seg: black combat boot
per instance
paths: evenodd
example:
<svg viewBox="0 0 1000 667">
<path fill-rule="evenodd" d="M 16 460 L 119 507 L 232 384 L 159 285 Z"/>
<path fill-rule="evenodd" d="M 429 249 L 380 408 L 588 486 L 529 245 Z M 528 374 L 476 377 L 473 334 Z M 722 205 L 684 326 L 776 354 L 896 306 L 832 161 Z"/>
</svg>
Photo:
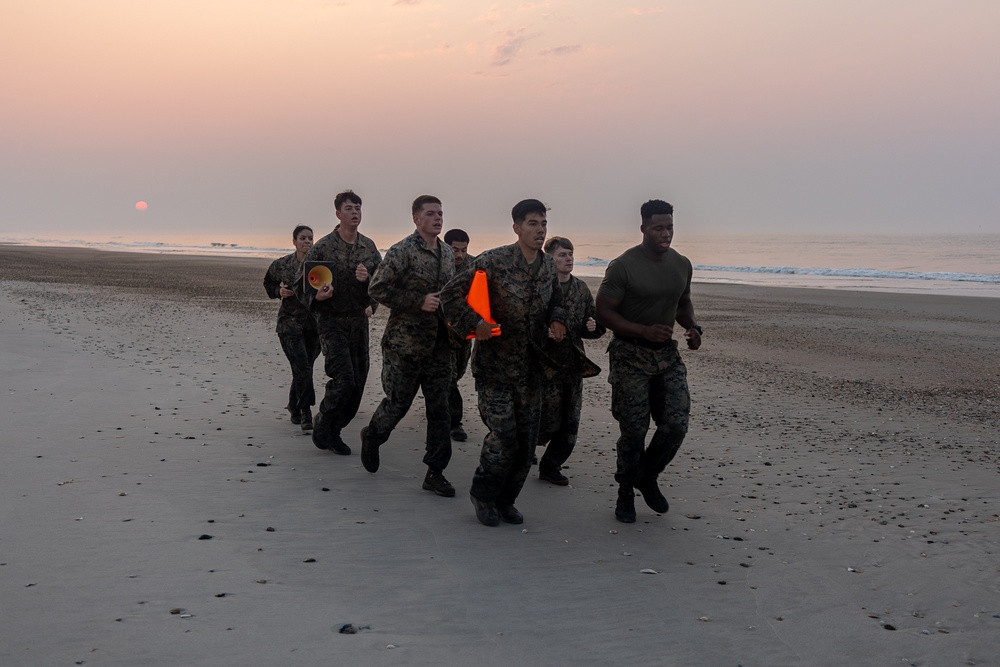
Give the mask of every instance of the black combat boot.
<svg viewBox="0 0 1000 667">
<path fill-rule="evenodd" d="M 324 450 L 330 449 L 330 443 L 323 422 L 322 413 L 318 413 L 315 418 L 314 428 L 311 434 L 312 443 L 319 449 Z"/>
<path fill-rule="evenodd" d="M 633 486 L 619 485 L 618 496 L 615 512 L 616 519 L 624 523 L 634 523 L 636 520 L 636 514 L 634 502 L 634 493 Z"/>
<path fill-rule="evenodd" d="M 350 455 L 352 450 L 342 439 L 339 433 L 331 438 L 329 442 L 329 449 L 330 449 L 337 454 L 342 455 Z"/>
<path fill-rule="evenodd" d="M 512 524 L 521 524 L 524 522 L 524 518 L 520 511 L 512 504 L 497 504 L 496 509 L 500 520 Z"/>
<path fill-rule="evenodd" d="M 317 448 L 326 450 L 328 449 L 340 455 L 347 455 L 351 454 L 351 450 L 349 446 L 344 443 L 339 432 L 331 434 L 325 426 L 325 420 L 321 412 L 315 416 L 314 428 L 311 435 L 312 441 Z"/>
<path fill-rule="evenodd" d="M 549 468 L 545 466 L 545 460 L 543 456 L 540 466 L 539 464 L 539 480 L 547 481 L 554 485 L 561 486 L 568 486 L 569 482 L 569 478 L 562 474 L 558 468 Z"/>
<path fill-rule="evenodd" d="M 429 469 L 422 484 L 422 489 L 432 491 L 436 494 L 443 497 L 455 497 L 455 489 L 443 475 L 441 471 Z M 364 450 L 361 455 L 364 456 Z"/>
<path fill-rule="evenodd" d="M 663 496 L 658 487 L 657 482 L 655 477 L 647 477 L 642 479 L 635 484 L 635 488 L 641 492 L 644 501 L 650 509 L 660 514 L 664 514 L 668 512 L 669 506 L 667 499 Z"/>
<path fill-rule="evenodd" d="M 490 501 L 484 501 L 472 496 L 471 499 L 475 509 L 477 519 L 483 524 L 487 526 L 494 527 L 499 525 L 500 519 L 495 503 Z"/>
<path fill-rule="evenodd" d="M 380 464 L 379 449 L 380 445 L 373 442 L 369 435 L 369 427 L 367 426 L 362 428 L 360 435 L 362 444 L 361 453 L 361 459 L 363 466 L 368 472 L 373 473 L 377 472 Z"/>
<path fill-rule="evenodd" d="M 300 426 L 303 431 L 310 431 L 314 429 L 313 420 L 310 408 L 305 408 L 300 414 Z"/>
</svg>

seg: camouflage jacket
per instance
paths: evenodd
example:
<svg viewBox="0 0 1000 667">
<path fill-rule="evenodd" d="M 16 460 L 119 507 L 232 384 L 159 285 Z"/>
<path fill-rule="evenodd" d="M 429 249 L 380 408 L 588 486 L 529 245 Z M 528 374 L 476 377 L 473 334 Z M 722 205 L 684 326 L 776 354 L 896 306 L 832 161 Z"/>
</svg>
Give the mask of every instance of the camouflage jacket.
<svg viewBox="0 0 1000 667">
<path fill-rule="evenodd" d="M 280 293 L 281 282 L 294 291 L 296 276 L 300 268 L 300 262 L 296 261 L 295 252 L 273 261 L 264 277 L 263 286 L 270 299 L 281 299 L 278 312 L 276 333 L 301 333 L 304 328 L 310 327 L 315 328 L 315 324 L 309 310 L 301 304 L 297 297 L 281 298 Z"/>
<path fill-rule="evenodd" d="M 591 291 L 584 281 L 571 275 L 563 295 L 563 306 L 566 318 L 567 337 L 559 343 L 547 338 L 544 351 L 559 365 L 558 369 L 546 368 L 545 375 L 550 378 L 569 379 L 579 378 L 584 371 L 587 364 L 583 339 L 598 339 L 606 333 L 606 328 L 598 322 L 594 332 L 587 331 L 586 324 L 588 318 L 596 318 L 596 307 Z M 564 284 L 559 285 L 561 291 Z"/>
<path fill-rule="evenodd" d="M 361 316 L 370 305 L 375 310 L 378 304 L 367 294 L 371 277 L 381 263 L 381 257 L 373 241 L 359 233 L 355 244 L 348 244 L 339 236 L 339 224 L 334 231 L 317 241 L 307 253 L 303 261 L 326 261 L 335 263 L 336 273 L 333 296 L 326 301 L 318 301 L 303 292 L 303 272 L 301 268 L 296 272 L 295 289 L 298 299 L 314 314 L 322 334 L 324 319 L 335 317 Z M 356 280 L 356 266 L 363 263 L 369 272 L 369 279 L 363 282 Z"/>
<path fill-rule="evenodd" d="M 540 377 L 541 367 L 538 353 L 547 339 L 548 324 L 553 321 L 566 322 L 562 301 L 562 293 L 557 284 L 555 265 L 551 257 L 540 252 L 541 264 L 535 274 L 517 244 L 491 249 L 481 254 L 445 287 L 442 297 L 445 314 L 451 326 L 463 336 L 475 328 L 481 318 L 465 301 L 476 270 L 482 270 L 486 272 L 492 319 L 501 326 L 501 335 L 484 341 L 477 341 L 473 351 L 472 370 L 477 379 L 512 384 L 535 381 Z"/>
<path fill-rule="evenodd" d="M 421 357 L 432 353 L 438 336 L 448 336 L 440 309 L 436 312 L 425 312 L 420 308 L 427 294 L 439 292 L 454 275 L 454 255 L 450 246 L 436 239 L 437 249 L 432 248 L 415 232 L 391 247 L 371 280 L 369 291 L 371 297 L 391 310 L 381 343 L 399 353 Z"/>
<path fill-rule="evenodd" d="M 462 333 L 453 328 L 448 327 L 451 348 L 465 358 L 466 364 L 471 355 L 472 340 L 466 338 L 467 332 Z M 455 269 L 455 277 L 468 270 L 476 257 L 469 253 L 461 266 Z"/>
</svg>

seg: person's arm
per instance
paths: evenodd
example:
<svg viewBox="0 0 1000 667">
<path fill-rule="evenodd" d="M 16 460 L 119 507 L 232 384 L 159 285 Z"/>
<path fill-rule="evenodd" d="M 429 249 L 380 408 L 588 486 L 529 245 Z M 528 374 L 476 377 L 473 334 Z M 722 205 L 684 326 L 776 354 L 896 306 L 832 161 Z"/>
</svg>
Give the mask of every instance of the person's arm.
<svg viewBox="0 0 1000 667">
<path fill-rule="evenodd" d="M 283 298 L 280 292 L 282 285 L 277 269 L 278 260 L 275 260 L 269 267 L 263 279 L 263 285 L 268 297 L 272 299 L 279 298 Z"/>
<path fill-rule="evenodd" d="M 557 282 L 553 289 L 549 305 L 549 319 L 548 336 L 557 343 L 562 341 L 566 338 L 567 332 L 567 307 L 564 303 L 563 291 Z"/>
<path fill-rule="evenodd" d="M 363 266 L 359 266 L 356 277 L 360 282 L 364 283 L 369 296 L 369 305 L 366 311 L 366 316 L 371 317 L 378 308 L 378 301 L 370 295 L 370 284 L 373 274 L 377 272 L 384 260 L 372 242 L 372 266 L 370 270 Z M 362 267 L 366 270 L 361 271 Z"/>
<path fill-rule="evenodd" d="M 426 312 L 432 312 L 436 313 L 444 320 L 443 302 L 441 296 L 444 286 L 455 276 L 454 255 L 451 247 L 443 242 L 439 242 L 441 255 L 439 259 L 439 267 L 437 279 L 434 283 L 435 287 L 439 286 L 438 291 L 426 294 L 420 309 Z"/>
<path fill-rule="evenodd" d="M 405 288 L 405 279 L 410 269 L 405 252 L 394 246 L 387 251 L 386 255 L 372 276 L 368 285 L 368 293 L 371 298 L 381 304 L 393 310 L 418 310 L 424 295 Z"/>
<path fill-rule="evenodd" d="M 694 313 L 694 309 L 689 290 L 680 297 L 675 318 L 676 322 L 686 329 L 684 336 L 685 336 L 689 349 L 696 350 L 700 347 L 701 341 L 701 327 L 697 324 Z"/>
<path fill-rule="evenodd" d="M 614 299 L 599 291 L 596 301 L 597 320 L 618 335 L 631 338 L 641 338 L 653 342 L 666 342 L 672 338 L 672 326 L 662 324 L 650 325 L 644 325 L 627 320 L 618 311 L 621 301 Z"/>
<path fill-rule="evenodd" d="M 597 339 L 604 335 L 607 331 L 606 327 L 597 321 L 596 308 L 594 299 L 592 294 L 587 286 L 583 283 L 582 287 L 584 291 L 586 302 L 583 320 L 580 333 L 582 338 L 593 339 Z"/>
<path fill-rule="evenodd" d="M 407 277 L 415 270 L 408 260 L 406 251 L 394 247 L 389 250 L 372 278 L 368 288 L 370 297 L 392 310 L 434 312 L 440 304 L 439 292 L 427 293 L 420 289 L 409 288 Z"/>
</svg>

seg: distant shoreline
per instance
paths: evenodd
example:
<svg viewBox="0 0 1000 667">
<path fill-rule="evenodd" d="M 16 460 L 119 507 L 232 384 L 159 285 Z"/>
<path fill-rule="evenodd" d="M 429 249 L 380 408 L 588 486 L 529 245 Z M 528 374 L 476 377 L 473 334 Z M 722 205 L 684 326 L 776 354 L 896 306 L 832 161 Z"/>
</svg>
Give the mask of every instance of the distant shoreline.
<svg viewBox="0 0 1000 667">
<path fill-rule="evenodd" d="M 783 267 L 708 266 L 694 262 L 695 269 L 693 281 L 697 284 L 750 285 L 765 287 L 810 289 L 878 293 L 1000 298 L 1000 276 L 982 276 L 985 280 L 979 283 L 967 276 L 950 279 L 945 272 L 915 273 L 905 277 L 901 272 L 878 271 L 863 269 L 826 269 Z M 110 247 L 106 244 L 78 245 L 71 242 L 47 244 L 0 240 L 0 247 L 64 250 L 80 250 L 153 256 L 196 257 L 226 259 L 257 259 L 271 261 L 290 252 L 291 248 L 263 248 L 220 243 L 209 246 L 185 246 L 160 243 L 129 247 Z M 582 278 L 602 278 L 608 260 L 594 257 L 577 258 L 574 274 Z"/>
</svg>

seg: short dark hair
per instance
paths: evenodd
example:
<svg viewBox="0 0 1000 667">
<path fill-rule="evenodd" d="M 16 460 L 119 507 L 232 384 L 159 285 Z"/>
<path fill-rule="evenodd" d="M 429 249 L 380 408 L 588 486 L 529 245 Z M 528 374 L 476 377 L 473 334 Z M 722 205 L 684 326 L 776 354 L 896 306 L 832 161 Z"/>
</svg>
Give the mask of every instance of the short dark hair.
<svg viewBox="0 0 1000 667">
<path fill-rule="evenodd" d="M 447 231 L 444 236 L 444 242 L 449 245 L 453 242 L 460 242 L 469 243 L 470 239 L 468 235 L 464 230 L 455 228 Z"/>
<path fill-rule="evenodd" d="M 512 208 L 511 214 L 514 223 L 519 224 L 523 223 L 525 219 L 529 214 L 538 213 L 544 216 L 548 210 L 545 204 L 536 199 L 527 199 L 519 202 Z"/>
<path fill-rule="evenodd" d="M 544 246 L 544 251 L 548 254 L 553 254 L 557 249 L 564 248 L 574 252 L 574 247 L 571 241 L 565 237 L 553 236 L 547 240 Z"/>
<path fill-rule="evenodd" d="M 669 203 L 662 200 L 654 199 L 644 203 L 641 208 L 641 219 L 644 224 L 649 222 L 654 215 L 673 215 L 673 206 Z"/>
<path fill-rule="evenodd" d="M 292 235 L 293 241 L 297 239 L 298 235 L 305 230 L 309 230 L 311 233 L 313 230 L 312 228 L 306 225 L 299 225 L 294 228 Z"/>
<path fill-rule="evenodd" d="M 362 201 L 359 195 L 358 195 L 352 190 L 348 189 L 337 194 L 334 200 L 335 210 L 339 211 L 344 203 L 346 201 L 350 201 L 359 206 L 362 206 Z"/>
<path fill-rule="evenodd" d="M 425 204 L 436 204 L 441 205 L 442 203 L 440 199 L 431 195 L 421 195 L 414 200 L 411 209 L 412 214 L 415 215 L 422 209 Z"/>
</svg>

